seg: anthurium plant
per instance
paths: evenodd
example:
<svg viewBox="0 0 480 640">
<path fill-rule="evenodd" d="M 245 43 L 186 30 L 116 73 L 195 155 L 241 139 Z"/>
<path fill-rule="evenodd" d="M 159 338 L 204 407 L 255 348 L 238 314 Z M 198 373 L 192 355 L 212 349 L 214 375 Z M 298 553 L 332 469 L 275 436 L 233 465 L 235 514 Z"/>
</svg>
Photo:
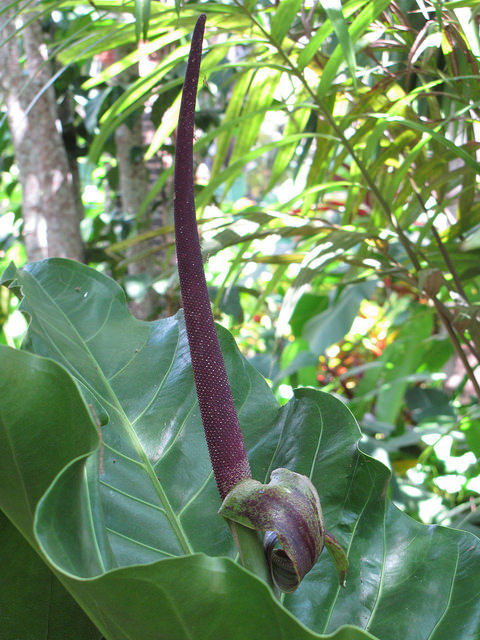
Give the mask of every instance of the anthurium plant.
<svg viewBox="0 0 480 640">
<path fill-rule="evenodd" d="M 264 379 L 241 355 L 228 332 L 213 324 L 195 221 L 192 147 L 195 103 L 205 18 L 201 15 L 194 32 L 179 122 L 175 175 L 175 220 L 178 263 L 184 309 L 174 317 L 146 323 L 131 316 L 121 287 L 105 275 L 73 261 L 53 258 L 18 269 L 11 264 L 1 281 L 16 292 L 30 324 L 22 350 L 0 346 L 0 473 L 1 543 L 0 638 L 107 638 L 112 640 L 295 639 L 475 640 L 480 634 L 480 542 L 471 533 L 418 523 L 396 509 L 388 499 L 389 470 L 359 450 L 360 433 L 352 413 L 337 398 L 313 389 L 298 389 L 289 404 L 279 406 Z"/>
</svg>

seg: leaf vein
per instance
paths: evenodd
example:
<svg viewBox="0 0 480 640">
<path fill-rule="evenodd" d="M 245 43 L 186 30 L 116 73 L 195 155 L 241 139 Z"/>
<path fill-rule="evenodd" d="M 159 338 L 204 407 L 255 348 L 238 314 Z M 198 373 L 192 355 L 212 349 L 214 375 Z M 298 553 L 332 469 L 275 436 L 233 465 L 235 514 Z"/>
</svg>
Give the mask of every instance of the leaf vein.
<svg viewBox="0 0 480 640">
<path fill-rule="evenodd" d="M 173 367 L 178 350 L 180 336 L 180 332 L 178 332 L 177 341 L 174 352 L 171 358 L 170 363 L 163 377 L 151 399 L 146 405 L 142 411 L 131 421 L 133 426 L 146 412 L 152 405 L 158 397 L 165 384 L 166 381 L 173 368 Z"/>
<path fill-rule="evenodd" d="M 204 490 L 213 476 L 213 471 L 210 471 L 205 481 L 201 485 L 195 494 L 194 493 L 191 497 L 180 510 L 177 515 L 180 519 L 183 514 L 194 501 L 197 500 L 200 495 Z"/>
<path fill-rule="evenodd" d="M 148 549 L 166 557 L 172 558 L 179 557 L 169 553 L 147 544 L 134 539 L 108 527 L 106 527 L 107 531 L 111 534 L 118 537 L 133 543 L 134 544 L 144 548 Z"/>
<path fill-rule="evenodd" d="M 100 483 L 107 488 L 136 502 L 142 504 L 147 507 L 151 508 L 163 513 L 166 513 L 166 510 L 162 507 L 133 495 L 118 488 L 103 480 L 100 480 Z"/>
<path fill-rule="evenodd" d="M 427 637 L 433 638 L 437 630 L 440 626 L 442 622 L 445 618 L 450 607 L 452 599 L 455 582 L 456 575 L 457 575 L 460 556 L 458 545 L 457 548 L 457 552 L 455 566 L 452 578 L 447 602 L 445 606 L 444 610 L 442 614 L 433 628 L 431 634 Z"/>
<path fill-rule="evenodd" d="M 361 520 L 364 514 L 373 491 L 373 486 L 372 486 L 366 499 L 362 509 L 358 515 L 352 533 L 346 552 L 347 557 L 349 557 L 351 548 Z M 338 585 L 327 616 L 323 630 L 324 633 L 327 628 L 337 600 L 339 596 L 341 589 L 340 585 Z M 352 476 L 353 478 L 356 472 L 356 467 Z"/>
</svg>

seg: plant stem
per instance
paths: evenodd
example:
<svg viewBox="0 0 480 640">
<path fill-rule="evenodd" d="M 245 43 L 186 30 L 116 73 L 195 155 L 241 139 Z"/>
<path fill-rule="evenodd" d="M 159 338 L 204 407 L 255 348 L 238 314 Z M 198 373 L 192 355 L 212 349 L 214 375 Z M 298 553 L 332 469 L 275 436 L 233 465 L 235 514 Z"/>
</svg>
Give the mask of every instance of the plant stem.
<svg viewBox="0 0 480 640">
<path fill-rule="evenodd" d="M 193 35 L 187 67 L 180 111 L 175 155 L 174 190 L 175 234 L 178 268 L 186 327 L 198 400 L 208 448 L 216 483 L 222 500 L 239 481 L 252 477 L 251 470 L 216 331 L 207 288 L 196 220 L 193 164 L 194 116 L 206 15 L 202 14 L 198 19 Z M 262 544 L 256 532 L 240 525 L 233 525 L 232 531 L 243 565 L 273 587 Z"/>
<path fill-rule="evenodd" d="M 265 558 L 265 554 L 262 541 L 258 532 L 254 530 L 235 522 L 228 521 L 232 534 L 238 549 L 242 565 L 260 578 L 269 585 L 276 596 L 280 598 L 281 594 L 280 590 L 274 585 L 270 571 Z"/>
</svg>

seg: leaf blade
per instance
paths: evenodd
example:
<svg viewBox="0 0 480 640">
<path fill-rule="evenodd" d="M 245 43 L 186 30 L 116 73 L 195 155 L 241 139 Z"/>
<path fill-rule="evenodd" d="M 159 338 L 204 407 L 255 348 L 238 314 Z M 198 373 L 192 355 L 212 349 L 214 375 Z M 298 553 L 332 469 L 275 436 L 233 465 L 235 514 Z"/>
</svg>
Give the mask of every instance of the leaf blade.
<svg viewBox="0 0 480 640">
<path fill-rule="evenodd" d="M 302 3 L 301 0 L 284 0 L 279 3 L 276 10 L 271 23 L 271 36 L 278 46 L 281 45 L 290 28 L 292 23 L 297 15 Z"/>
<path fill-rule="evenodd" d="M 350 37 L 347 24 L 343 12 L 341 0 L 321 0 L 321 4 L 326 12 L 335 32 L 349 69 L 355 91 L 357 87 L 356 76 L 356 66 L 355 53 L 352 41 Z"/>
<path fill-rule="evenodd" d="M 174 618 L 163 580 L 178 574 L 182 600 L 189 580 L 191 598 L 205 604 L 204 591 L 230 600 L 240 587 L 259 599 L 268 612 L 267 621 L 277 638 L 288 628 L 296 637 L 309 639 L 333 630 L 335 639 L 372 637 L 365 630 L 395 640 L 407 637 L 417 639 L 450 638 L 457 610 L 462 610 L 459 628 L 465 640 L 480 628 L 479 611 L 470 605 L 472 593 L 480 589 L 480 542 L 471 534 L 414 523 L 385 500 L 389 476 L 384 466 L 358 451 L 359 430 L 350 411 L 335 398 L 311 389 L 296 390 L 294 400 L 279 409 L 263 380 L 240 358 L 231 338 L 220 331 L 222 347 L 237 402 L 255 477 L 265 479 L 273 468 L 289 468 L 310 478 L 319 494 L 327 526 L 348 552 L 350 568 L 346 589 L 341 592 L 329 558 L 321 557 L 295 594 L 286 596 L 285 605 L 311 632 L 292 620 L 277 603 L 273 608 L 270 592 L 253 576 L 224 558 L 208 558 L 196 553 L 154 562 L 125 545 L 117 546 L 108 538 L 117 564 L 121 565 L 82 579 L 65 570 L 56 573 L 108 638 L 121 639 L 138 627 L 146 638 L 159 638 L 159 629 L 195 629 L 194 639 L 208 637 L 183 602 L 173 602 L 182 612 L 181 619 Z M 69 322 L 78 322 L 77 332 L 109 367 L 118 396 L 120 389 L 125 413 L 132 421 L 156 394 L 150 383 L 159 353 L 172 371 L 177 368 L 162 402 L 168 404 L 168 421 L 158 406 L 134 422 L 148 459 L 156 458 L 155 470 L 161 478 L 169 478 L 168 498 L 195 550 L 208 551 L 213 555 L 233 553 L 232 542 L 226 538 L 225 525 L 214 517 L 218 505 L 206 455 L 201 455 L 201 425 L 191 406 L 176 406 L 189 396 L 183 381 L 189 369 L 177 318 L 139 327 L 172 332 L 177 349 L 150 348 L 152 358 L 141 361 L 144 377 L 130 363 L 140 364 L 129 351 L 138 333 L 138 326 L 117 309 L 126 305 L 120 288 L 103 276 L 77 263 L 56 259 L 29 267 L 40 286 L 26 292 L 42 310 L 24 302 L 32 317 L 30 347 L 59 356 L 49 335 L 56 316 L 47 310 L 67 304 Z M 88 434 L 86 446 L 57 459 L 57 469 L 37 491 L 36 523 L 54 490 L 60 491 L 61 479 L 73 478 L 75 491 L 68 491 L 70 505 L 79 504 L 86 485 L 78 469 L 88 455 L 87 481 L 97 482 L 100 469 L 98 434 L 81 398 L 85 420 L 80 420 L 79 430 Z M 52 568 L 68 565 L 58 561 L 62 553 L 78 554 L 66 537 L 55 549 L 54 538 L 61 534 L 62 526 L 42 531 L 42 544 L 51 544 Z M 254 638 L 259 619 L 251 614 L 257 606 L 248 594 L 232 613 L 247 617 Z M 3 430 L 18 408 L 7 390 L 9 379 L 2 378 Z M 50 422 L 34 403 L 28 403 L 29 424 L 37 424 L 42 433 L 49 433 Z M 18 467 L 27 470 L 32 451 L 23 436 L 15 450 Z M 398 615 L 392 627 L 392 602 L 401 603 L 401 610 L 421 607 L 421 625 L 408 616 Z M 221 635 L 241 640 L 228 618 L 214 618 Z M 102 419 L 103 465 L 114 464 L 107 447 L 113 443 L 106 435 L 110 424 Z M 21 351 L 16 358 L 45 362 L 73 382 L 63 366 Z M 9 485 L 0 481 L 0 506 L 12 511 L 18 503 L 8 498 Z M 105 523 L 121 494 L 109 496 L 108 491 L 102 495 Z M 136 600 L 122 601 L 124 591 L 139 593 L 150 606 L 150 617 Z M 426 584 L 437 584 L 439 596 L 433 603 L 422 596 Z M 90 297 L 101 305 L 102 313 L 85 312 Z M 159 522 L 147 517 L 140 525 L 155 532 Z M 47 392 L 54 405 L 57 392 L 63 385 L 52 384 Z M 139 390 L 132 381 L 141 380 L 147 391 L 136 403 Z M 56 438 L 45 441 L 41 457 L 50 455 L 45 444 L 55 445 Z M 3 468 L 10 453 L 7 448 L 0 448 Z M 25 391 L 20 374 L 17 392 L 19 399 Z M 153 435 L 146 424 L 163 424 Z M 78 374 L 78 363 L 69 362 L 73 374 Z M 182 424 L 182 430 L 173 429 L 177 416 Z M 68 412 L 67 425 L 79 417 Z M 80 353 L 64 340 L 70 354 Z M 458 555 L 458 572 L 451 558 Z M 118 357 L 125 343 L 124 360 Z M 132 476 L 119 476 L 131 484 Z M 346 622 L 359 628 L 341 627 Z M 86 384 L 77 385 L 86 394 Z"/>
</svg>

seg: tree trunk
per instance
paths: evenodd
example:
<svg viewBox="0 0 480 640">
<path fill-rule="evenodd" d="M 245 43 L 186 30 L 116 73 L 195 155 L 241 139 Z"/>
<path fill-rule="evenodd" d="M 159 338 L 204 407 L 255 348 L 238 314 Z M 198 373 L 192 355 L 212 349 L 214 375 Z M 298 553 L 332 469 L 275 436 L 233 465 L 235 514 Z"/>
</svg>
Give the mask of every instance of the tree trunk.
<svg viewBox="0 0 480 640">
<path fill-rule="evenodd" d="M 150 177 L 148 168 L 144 160 L 145 140 L 149 123 L 145 113 L 138 116 L 134 122 L 122 123 L 115 131 L 116 156 L 118 165 L 120 202 L 124 213 L 136 221 L 136 232 L 142 232 L 161 226 L 163 213 L 158 206 L 152 207 L 147 211 L 142 220 L 138 220 L 138 213 L 145 197 L 150 190 Z M 136 280 L 144 291 L 130 303 L 130 309 L 135 316 L 141 319 L 154 319 L 160 315 L 161 298 L 150 285 L 159 272 L 159 258 L 160 250 L 156 250 L 159 241 L 154 238 L 137 246 L 132 246 L 127 253 L 130 282 Z M 128 86 L 138 78 L 138 70 L 134 67 L 119 74 L 115 79 L 116 83 Z M 128 52 L 128 48 L 121 47 L 115 50 L 115 57 L 119 59 Z"/>
<path fill-rule="evenodd" d="M 39 22 L 35 21 L 18 32 L 15 20 L 11 18 L 0 31 L 0 37 L 4 43 L 0 48 L 0 85 L 7 108 L 7 114 L 22 191 L 23 231 L 28 259 L 32 261 L 52 256 L 66 257 L 83 260 L 83 248 L 79 229 L 78 195 L 74 191 L 73 181 L 60 131 L 61 127 L 57 112 L 54 92 L 52 87 L 45 89 L 51 79 L 47 57 L 46 47 Z M 23 43 L 25 62 L 22 66 L 19 58 L 20 39 Z M 17 22 L 24 24 L 32 18 L 32 14 L 19 16 Z M 0 0 L 0 6 L 4 11 L 9 5 L 8 0 Z M 12 12 L 2 13 L 4 21 L 12 17 Z"/>
<path fill-rule="evenodd" d="M 143 157 L 143 136 L 142 121 L 139 117 L 131 128 L 125 122 L 115 130 L 116 155 L 119 173 L 120 196 L 122 209 L 134 219 L 137 219 L 137 215 L 144 198 L 149 189 L 149 181 L 148 174 Z M 139 247 L 133 247 L 128 252 L 128 257 L 131 261 L 128 267 L 129 276 L 136 278 L 141 286 L 146 286 L 145 292 L 130 303 L 130 309 L 135 316 L 141 319 L 151 319 L 155 316 L 159 300 L 157 295 L 151 286 L 151 282 L 155 265 L 155 256 L 151 255 L 147 258 L 138 259 Z M 147 229 L 152 216 L 148 215 L 145 222 Z"/>
</svg>

